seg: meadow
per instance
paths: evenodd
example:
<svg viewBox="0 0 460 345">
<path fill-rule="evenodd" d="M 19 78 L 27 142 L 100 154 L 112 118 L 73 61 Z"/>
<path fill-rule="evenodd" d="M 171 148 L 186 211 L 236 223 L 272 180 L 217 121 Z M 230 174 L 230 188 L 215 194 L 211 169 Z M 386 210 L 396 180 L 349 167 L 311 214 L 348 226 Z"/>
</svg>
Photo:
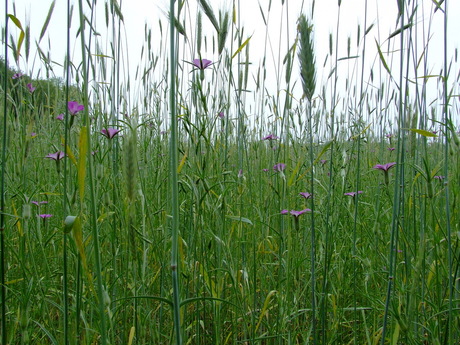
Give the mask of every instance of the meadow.
<svg viewBox="0 0 460 345">
<path fill-rule="evenodd" d="M 28 59 L 33 40 L 25 22 L 6 7 L 6 27 L 2 28 L 5 51 L 1 61 L 1 165 L 0 263 L 1 293 L 1 344 L 393 344 L 460 344 L 460 260 L 459 65 L 456 51 L 450 57 L 445 39 L 441 72 L 433 72 L 429 58 L 432 19 L 452 19 L 445 1 L 400 0 L 394 16 L 394 31 L 375 40 L 375 24 L 364 22 L 347 41 L 347 54 L 338 54 L 340 21 L 337 17 L 337 31 L 330 34 L 327 56 L 317 56 L 312 3 L 294 18 L 287 18 L 288 1 L 282 1 L 282 13 L 271 13 L 271 2 L 259 5 L 268 37 L 271 16 L 297 28 L 295 37 L 287 35 L 285 47 L 280 45 L 276 78 L 270 80 L 268 62 L 251 60 L 251 37 L 237 19 L 243 5 L 236 1 L 230 9 L 215 10 L 207 0 L 172 2 L 167 18 L 160 22 L 155 34 L 146 26 L 144 43 L 133 76 L 123 41 L 123 4 L 116 1 L 104 2 L 105 22 L 93 22 L 97 2 L 68 3 L 67 56 L 76 48 L 81 54 L 81 61 L 63 60 L 64 78 L 55 75 L 56 63 L 38 42 L 37 64 Z M 39 37 L 44 38 L 55 7 L 53 1 Z M 265 56 L 271 55 L 268 39 L 264 47 Z M 111 35 L 98 34 L 104 27 Z"/>
</svg>

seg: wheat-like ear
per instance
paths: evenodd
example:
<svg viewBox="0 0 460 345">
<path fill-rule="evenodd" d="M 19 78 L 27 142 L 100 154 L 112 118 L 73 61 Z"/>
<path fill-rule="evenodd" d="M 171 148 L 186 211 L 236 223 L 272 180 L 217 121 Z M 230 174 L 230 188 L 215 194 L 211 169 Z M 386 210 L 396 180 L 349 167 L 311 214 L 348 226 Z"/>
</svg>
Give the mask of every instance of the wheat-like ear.
<svg viewBox="0 0 460 345">
<path fill-rule="evenodd" d="M 202 34 L 202 16 L 201 12 L 198 12 L 197 23 L 197 36 L 196 34 L 197 40 L 197 50 L 199 55 L 201 56 L 201 52 Z"/>
<path fill-rule="evenodd" d="M 308 21 L 303 13 L 299 19 L 298 29 L 300 36 L 300 48 L 298 56 L 300 63 L 300 70 L 302 81 L 302 85 L 304 94 L 310 102 L 313 96 L 315 89 L 316 75 L 314 50 L 312 36 L 312 26 L 308 22 Z"/>
<path fill-rule="evenodd" d="M 135 201 L 136 185 L 137 159 L 137 154 L 136 150 L 137 142 L 135 130 L 132 128 L 125 141 L 123 153 L 124 153 L 125 171 L 126 193 L 127 198 L 127 202 L 131 204 Z"/>
<path fill-rule="evenodd" d="M 218 51 L 219 55 L 221 54 L 225 46 L 225 43 L 228 36 L 230 19 L 229 12 L 225 11 L 224 13 L 220 12 L 219 13 L 220 28 L 218 32 Z"/>
<path fill-rule="evenodd" d="M 206 0 L 198 0 L 198 1 L 207 17 L 208 17 L 212 24 L 215 28 L 218 33 L 220 32 L 218 22 L 216 16 L 215 16 L 211 6 Z"/>
</svg>

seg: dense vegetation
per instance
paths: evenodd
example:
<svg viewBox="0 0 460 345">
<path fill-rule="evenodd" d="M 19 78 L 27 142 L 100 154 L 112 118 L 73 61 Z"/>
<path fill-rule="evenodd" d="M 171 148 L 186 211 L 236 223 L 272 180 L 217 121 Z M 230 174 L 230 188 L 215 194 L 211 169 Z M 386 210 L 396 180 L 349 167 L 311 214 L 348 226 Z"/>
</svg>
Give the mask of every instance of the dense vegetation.
<svg viewBox="0 0 460 345">
<path fill-rule="evenodd" d="M 396 29 L 388 39 L 405 47 L 397 58 L 378 44 L 377 65 L 367 72 L 364 46 L 372 25 L 357 30 L 356 55 L 345 58 L 363 72 L 347 74 L 345 96 L 339 97 L 337 67 L 340 59 L 330 35 L 330 75 L 322 86 L 318 76 L 315 49 L 315 28 L 305 16 L 299 14 L 298 33 L 280 59 L 276 94 L 270 94 L 264 62 L 249 73 L 251 41 L 228 10 L 222 10 L 216 15 L 207 1 L 201 0 L 196 25 L 187 22 L 191 11 L 186 0 L 176 15 L 175 30 L 179 32 L 172 47 L 180 52 L 173 75 L 177 92 L 171 96 L 170 57 L 163 41 L 164 28 L 160 22 L 160 53 L 151 48 L 152 32 L 148 30 L 135 78 L 136 88 L 122 78 L 120 57 L 124 48 L 116 43 L 122 21 L 122 11 L 116 1 L 106 2 L 107 27 L 115 33 L 108 51 L 83 43 L 90 38 L 100 40 L 89 14 L 97 8 L 80 2 L 73 15 L 82 17 L 78 38 L 83 40 L 82 65 L 69 64 L 68 80 L 55 77 L 46 61 L 36 79 L 16 69 L 7 61 L 1 61 L 2 132 L 2 344 L 317 344 L 456 344 L 460 342 L 459 292 L 460 176 L 458 126 L 458 61 L 436 76 L 428 76 L 429 62 L 416 48 L 418 38 L 428 50 L 430 44 L 416 34 L 425 21 L 417 21 L 420 1 L 400 1 Z M 439 98 L 430 103 L 426 92 L 429 78 L 437 78 Z M 417 77 L 402 68 L 392 72 L 388 61 L 390 54 L 394 65 L 410 65 Z M 447 12 L 434 1 L 430 13 L 447 18 Z M 9 44 L 14 57 L 20 56 L 19 44 Z M 213 31 L 204 36 L 202 26 L 209 20 Z M 267 18 L 271 7 L 260 6 L 261 13 Z M 204 37 L 213 42 L 212 49 L 204 46 Z M 174 300 L 174 283 L 178 283 L 179 293 Z"/>
</svg>

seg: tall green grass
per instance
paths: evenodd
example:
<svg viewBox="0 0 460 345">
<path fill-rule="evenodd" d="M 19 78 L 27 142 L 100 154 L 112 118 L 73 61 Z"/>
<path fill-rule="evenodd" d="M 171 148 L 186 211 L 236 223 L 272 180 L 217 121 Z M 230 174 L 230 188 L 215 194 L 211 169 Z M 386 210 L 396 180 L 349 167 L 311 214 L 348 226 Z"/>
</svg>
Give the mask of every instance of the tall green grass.
<svg viewBox="0 0 460 345">
<path fill-rule="evenodd" d="M 48 52 L 38 40 L 40 65 L 31 63 L 26 50 L 35 35 L 14 12 L 4 20 L 19 38 L 5 30 L 5 54 L 2 67 L 2 204 L 1 208 L 2 344 L 158 344 L 454 344 L 460 339 L 458 274 L 459 260 L 459 181 L 458 64 L 455 52 L 449 57 L 447 29 L 443 32 L 444 59 L 440 74 L 432 70 L 432 25 L 440 16 L 445 24 L 451 15 L 447 4 L 400 1 L 392 32 L 386 33 L 368 17 L 366 0 L 364 24 L 357 26 L 356 36 L 343 37 L 345 2 L 338 2 L 335 30 L 330 34 L 326 56 L 319 55 L 319 14 L 311 7 L 293 15 L 288 2 L 259 4 L 257 14 L 264 23 L 265 42 L 259 46 L 240 20 L 247 5 L 236 1 L 218 9 L 210 1 L 197 1 L 173 2 L 160 23 L 145 27 L 144 43 L 140 51 L 129 51 L 124 33 L 124 2 L 107 2 L 102 4 L 79 2 L 77 11 L 68 3 L 68 43 L 63 83 L 55 74 L 52 45 Z M 40 36 L 44 37 L 54 15 L 52 2 Z M 69 100 L 85 106 L 82 111 L 71 115 Z M 77 46 L 83 60 L 70 59 L 71 45 Z M 375 168 L 376 164 L 397 163 L 387 173 Z M 58 161 L 44 157 L 61 150 L 67 156 Z M 112 137 L 101 133 L 104 128 L 121 130 Z M 213 60 L 206 68 L 192 60 Z M 258 62 L 255 47 L 264 51 Z M 12 78 L 23 68 L 27 75 Z M 311 209 L 299 216 L 290 212 Z M 274 34 L 273 22 L 280 23 Z"/>
</svg>

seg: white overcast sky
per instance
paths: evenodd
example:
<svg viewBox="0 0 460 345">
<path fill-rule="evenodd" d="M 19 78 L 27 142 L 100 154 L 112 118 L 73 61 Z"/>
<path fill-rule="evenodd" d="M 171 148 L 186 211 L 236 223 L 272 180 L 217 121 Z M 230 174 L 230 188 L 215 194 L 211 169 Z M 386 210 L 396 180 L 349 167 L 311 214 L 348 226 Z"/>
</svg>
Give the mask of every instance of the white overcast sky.
<svg viewBox="0 0 460 345">
<path fill-rule="evenodd" d="M 257 67 L 262 57 L 266 28 L 263 22 L 259 6 L 263 9 L 268 21 L 271 50 L 267 52 L 266 69 L 270 72 L 276 73 L 276 66 L 280 65 L 278 58 L 282 60 L 289 46 L 293 43 L 296 33 L 296 21 L 302 10 L 309 17 L 311 13 L 311 0 L 285 0 L 285 6 L 281 6 L 281 0 L 271 0 L 272 6 L 268 17 L 268 8 L 269 0 L 235 0 L 236 4 L 240 4 L 239 15 L 246 37 L 252 36 L 250 43 L 250 55 L 253 66 Z M 159 34 L 159 19 L 163 24 L 163 36 L 166 37 L 167 22 L 165 13 L 169 11 L 169 0 L 119 0 L 124 18 L 124 28 L 129 46 L 126 50 L 133 65 L 137 65 L 136 60 L 139 56 L 143 42 L 145 25 L 152 29 L 153 39 Z M 367 36 L 366 62 L 368 66 L 380 64 L 374 41 L 381 43 L 385 52 L 388 47 L 385 43 L 386 38 L 399 26 L 397 22 L 397 0 L 367 0 L 367 27 L 374 26 Z M 336 40 L 338 0 L 316 0 L 313 20 L 318 79 L 326 79 L 331 67 L 329 63 L 323 68 L 323 64 L 328 52 L 330 33 Z M 14 3 L 17 18 L 24 24 L 30 23 L 32 42 L 31 56 L 27 65 L 22 58 L 19 69 L 36 77 L 41 67 L 34 48 L 52 0 L 9 0 L 8 14 L 13 12 Z M 347 40 L 351 36 L 351 55 L 361 54 L 356 45 L 357 27 L 361 25 L 361 37 L 364 31 L 364 13 L 366 0 L 343 0 L 340 8 L 339 53 L 338 58 L 346 56 Z M 429 56 L 430 74 L 438 74 L 442 68 L 443 14 L 439 10 L 433 15 L 433 2 L 429 0 L 418 0 L 419 7 L 417 21 L 424 24 L 426 33 L 430 24 L 431 34 Z M 51 59 L 59 63 L 63 63 L 66 43 L 66 22 L 67 0 L 57 0 L 47 33 L 40 43 L 41 50 L 51 52 Z M 455 49 L 459 47 L 460 19 L 460 0 L 448 1 L 448 54 L 449 60 L 453 59 Z M 217 14 L 219 9 L 231 9 L 233 0 L 209 0 Z M 97 28 L 101 30 L 105 27 L 104 18 L 104 1 L 97 0 L 98 21 Z M 186 3 L 189 9 L 188 16 L 192 16 L 197 6 L 197 0 L 188 0 Z M 215 35 L 215 31 L 203 15 L 204 28 L 209 36 Z M 77 27 L 78 1 L 71 0 L 75 7 L 72 29 Z M 16 40 L 18 31 L 11 20 L 9 26 L 10 33 Z M 80 43 L 73 32 L 73 52 L 78 52 Z M 399 40 L 393 38 L 394 43 L 389 49 L 397 49 Z M 218 57 L 211 54 L 202 57 L 215 61 Z M 457 75 L 459 63 L 454 65 L 454 79 Z M 289 25 L 286 26 L 286 12 L 289 8 Z M 195 18 L 187 19 L 188 25 L 193 25 Z M 63 77 L 56 64 L 56 76 Z M 280 21 L 283 17 L 282 33 L 280 36 Z M 4 16 L 1 17 L 0 24 L 4 29 Z M 0 54 L 4 56 L 4 42 Z M 285 32 L 289 32 L 289 43 Z"/>
</svg>

